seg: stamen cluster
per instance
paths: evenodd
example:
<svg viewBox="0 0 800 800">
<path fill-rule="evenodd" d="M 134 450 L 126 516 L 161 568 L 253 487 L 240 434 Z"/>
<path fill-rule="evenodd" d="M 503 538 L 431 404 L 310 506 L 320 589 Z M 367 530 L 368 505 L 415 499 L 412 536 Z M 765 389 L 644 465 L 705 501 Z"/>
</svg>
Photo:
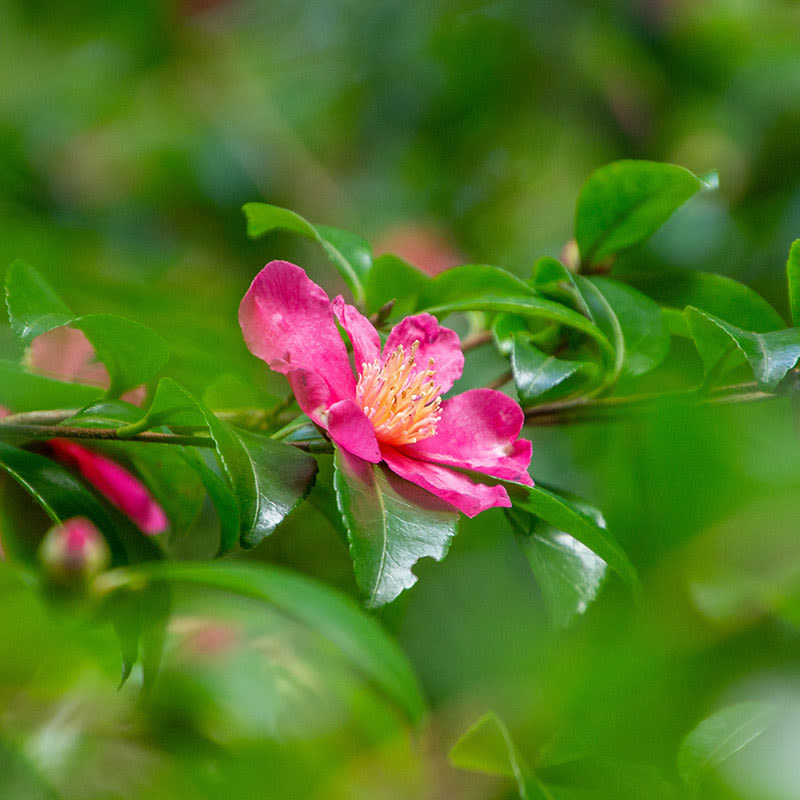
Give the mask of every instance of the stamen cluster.
<svg viewBox="0 0 800 800">
<path fill-rule="evenodd" d="M 411 444 L 433 435 L 440 418 L 441 386 L 435 384 L 434 360 L 430 358 L 427 369 L 416 369 L 415 357 L 420 342 L 415 340 L 407 354 L 400 344 L 384 362 L 379 358 L 368 364 L 363 362 L 356 390 L 356 399 L 374 426 L 377 439 L 381 442 L 392 445 Z"/>
</svg>

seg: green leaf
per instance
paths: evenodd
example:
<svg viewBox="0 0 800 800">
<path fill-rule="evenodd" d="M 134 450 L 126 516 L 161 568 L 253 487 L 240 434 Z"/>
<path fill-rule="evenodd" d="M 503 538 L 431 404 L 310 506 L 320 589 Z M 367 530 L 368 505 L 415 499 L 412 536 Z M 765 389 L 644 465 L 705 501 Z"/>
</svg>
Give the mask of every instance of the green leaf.
<svg viewBox="0 0 800 800">
<path fill-rule="evenodd" d="M 573 376 L 594 379 L 598 373 L 598 366 L 592 362 L 563 360 L 543 352 L 531 344 L 522 335 L 518 334 L 513 337 L 511 357 L 511 368 L 520 402 L 523 406 L 530 406 L 545 396 L 549 399 L 564 396 L 574 389 L 575 381 L 569 381 Z"/>
<path fill-rule="evenodd" d="M 420 295 L 429 278 L 412 265 L 396 256 L 389 254 L 385 254 L 376 258 L 367 278 L 366 287 L 366 308 L 369 313 L 374 313 L 391 300 L 396 300 L 391 315 L 396 318 L 409 315 L 417 309 Z"/>
<path fill-rule="evenodd" d="M 615 311 L 601 291 L 586 278 L 576 276 L 574 280 L 584 304 L 589 311 L 589 317 L 604 334 L 612 345 L 614 354 L 613 361 L 609 365 L 603 384 L 605 386 L 613 385 L 622 373 L 626 360 L 626 343 L 622 327 Z"/>
<path fill-rule="evenodd" d="M 670 345 L 670 337 L 665 325 L 660 308 L 653 300 L 630 286 L 608 278 L 581 279 L 580 285 L 585 288 L 588 283 L 594 286 L 603 296 L 608 305 L 612 309 L 618 323 L 623 342 L 622 373 L 633 376 L 640 375 L 653 369 L 663 362 L 669 351 Z M 595 321 L 599 323 L 595 311 Z"/>
<path fill-rule="evenodd" d="M 366 599 L 366 605 L 372 608 L 389 603 L 418 580 L 410 569 L 421 557 L 429 557 L 442 560 L 457 529 L 458 514 L 431 494 L 400 478 L 381 465 L 374 465 L 336 449 L 335 460 L 334 486 L 337 496 L 337 503 L 345 523 L 357 582 Z"/>
<path fill-rule="evenodd" d="M 110 396 L 117 396 L 126 390 L 148 382 L 161 370 L 169 358 L 169 346 L 162 337 L 143 325 L 119 316 L 106 314 L 97 314 L 79 317 L 71 321 L 70 326 L 82 330 L 93 346 L 98 359 L 104 363 L 108 370 L 111 382 L 108 392 Z"/>
<path fill-rule="evenodd" d="M 197 474 L 217 512 L 220 526 L 220 541 L 218 553 L 223 554 L 234 549 L 239 540 L 240 524 L 239 526 L 240 514 L 236 499 L 229 485 L 224 478 L 209 466 L 195 449 L 189 448 L 181 448 L 181 455 Z"/>
<path fill-rule="evenodd" d="M 749 364 L 756 380 L 764 390 L 772 390 L 800 358 L 800 328 L 792 328 L 762 333 L 751 332 L 743 330 L 699 309 L 688 307 L 685 312 L 690 331 L 706 368 L 707 380 L 712 376 L 712 371 L 728 364 L 721 361 L 730 352 L 738 350 Z"/>
<path fill-rule="evenodd" d="M 614 276 L 638 289 L 662 305 L 684 310 L 686 306 L 692 306 L 714 315 L 730 323 L 751 331 L 764 332 L 783 328 L 785 324 L 781 317 L 768 302 L 749 287 L 725 276 L 688 270 L 664 269 L 657 272 L 637 272 Z"/>
<path fill-rule="evenodd" d="M 590 549 L 570 535 L 519 509 L 510 509 L 507 513 L 518 533 L 517 541 L 528 561 L 539 585 L 546 606 L 555 625 L 566 628 L 577 616 L 582 615 L 596 598 L 605 580 L 607 568 L 606 562 Z M 606 528 L 605 521 L 599 511 L 585 504 L 572 501 L 593 519 L 600 527 Z"/>
<path fill-rule="evenodd" d="M 548 320 L 573 328 L 588 335 L 597 342 L 602 351 L 613 356 L 614 350 L 607 338 L 597 326 L 585 317 L 562 304 L 539 296 L 497 297 L 492 295 L 425 308 L 429 313 L 441 316 L 460 311 L 483 311 L 515 314 L 529 319 Z"/>
<path fill-rule="evenodd" d="M 106 394 L 117 396 L 126 390 L 151 380 L 164 365 L 169 358 L 169 347 L 163 338 L 143 325 L 116 315 L 102 314 L 75 316 L 60 299 L 37 271 L 17 260 L 9 269 L 6 278 L 6 298 L 12 330 L 28 345 L 36 336 L 65 325 L 81 330 L 92 344 L 98 359 L 104 363 L 109 373 L 111 384 Z"/>
<path fill-rule="evenodd" d="M 576 209 L 575 234 L 583 266 L 600 262 L 608 257 L 649 237 L 682 205 L 695 193 L 713 186 L 682 167 L 670 164 L 635 160 L 623 160 L 606 165 L 592 173 L 581 189 Z"/>
<path fill-rule="evenodd" d="M 240 543 L 244 548 L 252 548 L 261 542 L 295 508 L 310 489 L 316 473 L 316 462 L 312 457 L 296 448 L 259 435 L 237 430 L 218 419 L 201 401 L 171 379 L 164 378 L 159 384 L 150 407 L 139 423 L 120 430 L 129 434 L 163 423 L 196 425 L 201 424 L 207 428 L 214 442 L 221 469 L 233 493 L 239 511 Z M 230 512 L 230 504 L 215 481 L 215 495 L 210 495 L 212 499 L 222 500 L 223 506 L 216 506 L 221 516 Z M 221 541 L 226 547 L 230 542 L 224 527 Z"/>
<path fill-rule="evenodd" d="M 763 702 L 746 702 L 725 707 L 700 722 L 682 741 L 677 756 L 679 773 L 687 784 L 696 785 L 710 772 L 714 770 L 771 728 L 777 718 L 777 710 L 774 705 Z"/>
<path fill-rule="evenodd" d="M 503 480 L 502 485 L 506 487 L 514 505 L 540 518 L 558 530 L 569 534 L 591 550 L 601 558 L 631 586 L 638 590 L 638 578 L 635 568 L 617 542 L 606 529 L 602 518 L 598 521 L 572 501 L 540 486 L 527 486 Z"/>
<path fill-rule="evenodd" d="M 446 270 L 424 284 L 421 291 L 420 300 L 420 307 L 437 306 L 467 300 L 483 298 L 488 295 L 495 296 L 535 296 L 536 292 L 523 280 L 510 272 L 495 266 L 478 264 L 461 266 Z"/>
<path fill-rule="evenodd" d="M 234 489 L 245 524 L 240 537 L 242 547 L 251 548 L 260 543 L 300 502 L 307 494 L 312 485 L 316 474 L 317 466 L 314 458 L 292 446 L 277 442 L 267 437 L 243 431 L 237 431 L 233 433 L 239 441 L 235 446 L 232 438 L 224 446 L 218 438 L 219 447 L 225 450 L 228 468 L 234 475 Z"/>
<path fill-rule="evenodd" d="M 800 239 L 794 241 L 791 247 L 786 267 L 789 299 L 791 311 L 792 321 L 795 326 L 800 326 Z"/>
<path fill-rule="evenodd" d="M 40 273 L 22 261 L 18 260 L 12 263 L 7 272 L 5 281 L 6 301 L 12 330 L 25 344 L 29 344 L 37 336 L 49 330 L 67 324 L 73 320 L 75 316 L 44 279 Z"/>
<path fill-rule="evenodd" d="M 518 752 L 506 725 L 494 712 L 490 711 L 477 720 L 457 741 L 449 751 L 448 759 L 455 768 L 486 774 L 512 778 L 516 783 L 520 798 L 524 800 L 545 800 L 552 797 L 535 778 Z"/>
<path fill-rule="evenodd" d="M 372 264 L 372 253 L 369 244 L 362 238 L 350 232 L 326 226 L 314 225 L 293 211 L 273 205 L 258 203 L 246 203 L 242 209 L 247 219 L 247 229 L 249 237 L 256 238 L 275 230 L 281 230 L 291 232 L 313 239 L 319 243 L 334 266 L 338 269 L 351 291 L 356 302 L 363 303 L 365 296 L 365 283 Z"/>
<path fill-rule="evenodd" d="M 0 359 L 0 404 L 17 412 L 82 407 L 99 398 L 104 393 L 101 388 L 81 384 L 64 382 L 27 372 L 19 363 Z"/>
<path fill-rule="evenodd" d="M 363 613 L 351 600 L 309 579 L 272 566 L 239 562 L 185 563 L 171 561 L 158 564 L 145 564 L 117 571 L 108 576 L 109 586 L 137 585 L 143 578 L 159 581 L 179 582 L 223 590 L 269 603 L 324 636 L 340 651 L 347 656 L 355 668 L 402 709 L 413 722 L 420 721 L 424 708 L 424 702 L 416 679 L 403 653 L 376 621 Z"/>
</svg>

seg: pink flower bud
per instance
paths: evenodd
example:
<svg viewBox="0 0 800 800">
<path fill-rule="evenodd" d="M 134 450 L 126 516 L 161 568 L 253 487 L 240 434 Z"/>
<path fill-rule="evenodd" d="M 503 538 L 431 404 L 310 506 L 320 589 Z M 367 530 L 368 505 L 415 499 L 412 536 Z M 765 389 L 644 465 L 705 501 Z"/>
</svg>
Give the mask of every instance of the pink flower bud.
<svg viewBox="0 0 800 800">
<path fill-rule="evenodd" d="M 53 527 L 46 534 L 39 548 L 38 556 L 47 574 L 54 582 L 67 585 L 82 584 L 105 569 L 110 564 L 110 550 L 103 536 L 90 520 L 80 517 L 75 517 Z"/>
</svg>

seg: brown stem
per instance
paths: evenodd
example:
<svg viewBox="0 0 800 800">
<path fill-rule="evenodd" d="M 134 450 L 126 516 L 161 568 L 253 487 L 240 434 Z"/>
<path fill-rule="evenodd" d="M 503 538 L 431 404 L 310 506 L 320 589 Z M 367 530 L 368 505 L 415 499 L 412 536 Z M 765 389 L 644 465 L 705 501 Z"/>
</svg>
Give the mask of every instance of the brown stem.
<svg viewBox="0 0 800 800">
<path fill-rule="evenodd" d="M 491 331 L 485 330 L 483 331 L 479 331 L 465 338 L 461 343 L 461 348 L 463 352 L 467 352 L 491 341 L 492 339 L 492 335 Z"/>
</svg>

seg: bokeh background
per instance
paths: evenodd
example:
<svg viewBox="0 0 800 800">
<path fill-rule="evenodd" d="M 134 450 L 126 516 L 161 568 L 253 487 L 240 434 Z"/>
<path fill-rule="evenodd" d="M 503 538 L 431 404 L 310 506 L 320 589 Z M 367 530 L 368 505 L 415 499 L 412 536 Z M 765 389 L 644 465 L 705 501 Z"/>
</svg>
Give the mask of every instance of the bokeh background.
<svg viewBox="0 0 800 800">
<path fill-rule="evenodd" d="M 332 293 L 342 290 L 338 278 L 311 244 L 283 235 L 248 241 L 240 206 L 255 199 L 291 208 L 311 220 L 359 232 L 380 249 L 405 250 L 421 260 L 496 264 L 527 277 L 536 257 L 557 254 L 571 237 L 577 191 L 592 169 L 618 158 L 647 158 L 720 173 L 720 190 L 693 198 L 651 241 L 626 256 L 629 266 L 662 264 L 721 273 L 753 286 L 786 315 L 784 264 L 790 243 L 800 236 L 800 4 L 791 0 L 541 2 L 224 0 L 154 2 L 0 0 L 0 266 L 21 257 L 43 272 L 75 310 L 119 312 L 154 327 L 174 348 L 167 372 L 223 409 L 256 404 L 285 391 L 244 348 L 236 319 L 237 304 L 258 269 L 270 258 L 296 260 Z M 681 741 L 701 719 L 729 703 L 767 699 L 793 711 L 773 739 L 710 774 L 699 798 L 800 799 L 796 746 L 800 733 L 800 459 L 789 399 L 758 406 L 695 411 L 665 406 L 647 419 L 532 431 L 535 479 L 583 495 L 596 504 L 644 576 L 644 600 L 637 608 L 612 578 L 587 614 L 565 630 L 554 625 L 501 511 L 465 523 L 445 563 L 418 565 L 419 584 L 379 616 L 410 657 L 432 709 L 424 731 L 409 736 L 396 717 L 306 635 L 225 598 L 184 597 L 179 627 L 158 701 L 142 710 L 131 687 L 116 695 L 114 637 L 22 599 L 4 611 L 0 641 L 0 782 L 7 797 L 32 797 L 31 769 L 44 778 L 41 797 L 214 797 L 223 787 L 230 797 L 497 798 L 514 796 L 511 782 L 456 772 L 446 762 L 446 751 L 473 720 L 491 707 L 505 718 L 523 753 L 559 790 L 556 798 L 683 796 L 676 756 Z M 304 507 L 255 553 L 356 595 L 347 549 L 318 506 Z M 5 328 L 0 335 L 3 356 L 18 354 Z M 203 554 L 190 535 L 179 546 L 187 556 Z M 222 618 L 210 640 L 192 638 Z M 200 542 L 210 514 L 196 523 Z"/>
</svg>

